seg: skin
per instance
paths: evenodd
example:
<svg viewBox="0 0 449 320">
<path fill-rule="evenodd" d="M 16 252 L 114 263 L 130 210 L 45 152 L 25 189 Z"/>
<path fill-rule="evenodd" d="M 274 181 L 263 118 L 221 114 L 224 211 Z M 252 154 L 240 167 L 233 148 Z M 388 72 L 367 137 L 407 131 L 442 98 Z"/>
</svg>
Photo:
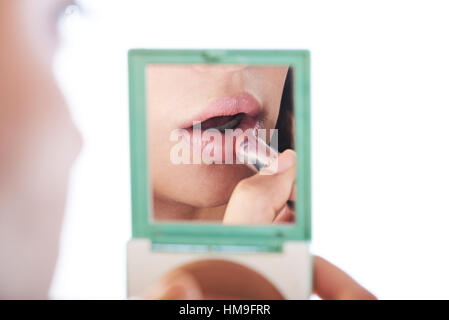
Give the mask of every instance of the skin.
<svg viewBox="0 0 449 320">
<path fill-rule="evenodd" d="M 346 273 L 328 261 L 321 257 L 316 256 L 314 259 L 314 274 L 313 293 L 323 300 L 375 300 L 376 297 L 360 285 Z M 163 278 L 152 288 L 141 297 L 146 299 L 163 300 L 214 300 L 239 299 L 238 293 L 232 296 L 228 296 L 218 295 L 207 291 L 202 288 L 199 282 L 191 273 L 182 270 L 168 274 Z"/>
<path fill-rule="evenodd" d="M 238 216 L 238 223 L 253 223 L 256 218 L 258 223 L 263 222 L 268 223 L 274 220 L 280 207 L 290 196 L 290 192 L 294 183 L 296 155 L 292 150 L 287 150 L 280 155 L 278 169 L 270 175 L 259 174 L 243 180 L 235 188 L 239 191 L 232 194 L 226 213 L 225 220 L 233 220 L 234 216 Z M 348 300 L 358 299 L 369 300 L 377 298 L 356 282 L 350 276 L 328 261 L 320 257 L 314 257 L 314 273 L 313 292 L 323 299 L 338 300 Z M 181 269 L 164 277 L 147 292 L 143 294 L 143 298 L 152 299 L 223 299 L 236 298 L 236 296 L 217 296 L 203 289 L 199 282 L 192 273 Z M 271 192 L 273 201 L 266 200 L 262 195 Z M 263 199 L 260 207 L 253 205 L 255 199 Z M 240 279 L 244 283 L 246 279 Z"/>
<path fill-rule="evenodd" d="M 57 27 L 58 13 L 63 11 L 68 2 L 61 0 L 0 0 L 0 118 L 0 299 L 34 299 L 47 298 L 59 249 L 59 239 L 66 198 L 70 169 L 81 147 L 81 137 L 70 116 L 67 107 L 55 81 L 52 71 L 52 59 L 58 46 Z M 315 264 L 315 290 L 325 298 L 373 298 L 370 294 L 339 269 L 317 257 Z M 187 276 L 161 280 L 161 286 L 154 289 L 148 298 L 191 298 L 200 299 L 205 297 L 198 288 L 194 278 Z M 291 170 L 288 165 L 280 165 L 287 169 L 270 176 L 283 188 L 292 188 Z M 262 191 L 256 188 L 266 188 L 267 184 L 259 184 L 243 179 L 243 191 L 249 198 Z M 233 195 L 231 200 L 237 205 L 247 202 L 247 197 Z M 268 211 L 260 215 L 270 220 L 274 212 Z M 244 215 L 251 218 L 256 212 L 248 210 Z M 257 175 L 247 179 L 258 179 Z M 287 193 L 281 192 L 282 198 Z"/>
<path fill-rule="evenodd" d="M 280 66 L 216 65 L 149 65 L 147 69 L 147 89 L 148 95 L 149 147 L 151 151 L 151 169 L 155 211 L 155 218 L 161 220 L 221 220 L 227 203 L 235 187 L 239 181 L 255 173 L 245 165 L 209 165 L 205 164 L 197 165 L 184 164 L 176 165 L 170 161 L 170 150 L 178 142 L 169 142 L 169 136 L 174 130 L 183 128 L 184 124 L 195 118 L 210 102 L 220 98 L 234 96 L 243 92 L 251 94 L 261 105 L 264 113 L 263 128 L 274 129 L 278 117 L 281 98 L 288 67 Z"/>
<path fill-rule="evenodd" d="M 21 0 L 0 0 L 0 191 L 0 298 L 46 298 L 51 281 L 58 254 L 60 230 L 65 206 L 70 168 L 81 147 L 81 137 L 74 125 L 62 96 L 55 82 L 52 71 L 52 59 L 58 44 L 57 28 L 58 14 L 66 5 L 66 1 L 46 0 L 37 1 Z"/>
</svg>

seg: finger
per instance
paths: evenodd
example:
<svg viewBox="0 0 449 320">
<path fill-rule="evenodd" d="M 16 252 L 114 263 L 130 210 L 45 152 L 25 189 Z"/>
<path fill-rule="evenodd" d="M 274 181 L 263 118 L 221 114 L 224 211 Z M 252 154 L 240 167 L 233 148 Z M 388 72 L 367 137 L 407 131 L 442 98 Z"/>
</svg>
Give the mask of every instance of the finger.
<svg viewBox="0 0 449 320">
<path fill-rule="evenodd" d="M 183 271 L 177 271 L 169 274 L 164 277 L 152 287 L 144 294 L 142 296 L 143 299 L 152 300 L 199 300 L 203 298 L 203 294 L 200 285 L 192 275 Z"/>
<path fill-rule="evenodd" d="M 360 285 L 347 274 L 336 266 L 321 257 L 314 257 L 314 292 L 321 298 L 327 300 L 370 300 L 377 298 Z"/>
<path fill-rule="evenodd" d="M 260 171 L 260 175 L 269 175 L 283 172 L 291 167 L 296 164 L 296 154 L 293 150 L 289 149 L 287 149 L 277 157 L 277 160 L 272 162 L 266 167 L 265 167 Z"/>
<path fill-rule="evenodd" d="M 288 200 L 295 202 L 296 200 L 297 189 L 296 184 L 294 184 L 292 190 L 292 191 Z"/>
<path fill-rule="evenodd" d="M 243 180 L 239 182 L 234 191 L 228 204 L 223 222 L 230 224 L 249 224 L 272 223 L 277 215 L 285 205 L 289 198 L 296 178 L 296 156 L 293 151 L 289 150 L 279 156 L 277 171 L 273 172 L 267 171 L 263 174 L 259 174 Z"/>
<path fill-rule="evenodd" d="M 294 214 L 294 210 L 292 209 L 287 205 L 285 205 L 277 215 L 274 220 L 273 223 L 290 223 L 294 222 L 295 215 Z"/>
</svg>

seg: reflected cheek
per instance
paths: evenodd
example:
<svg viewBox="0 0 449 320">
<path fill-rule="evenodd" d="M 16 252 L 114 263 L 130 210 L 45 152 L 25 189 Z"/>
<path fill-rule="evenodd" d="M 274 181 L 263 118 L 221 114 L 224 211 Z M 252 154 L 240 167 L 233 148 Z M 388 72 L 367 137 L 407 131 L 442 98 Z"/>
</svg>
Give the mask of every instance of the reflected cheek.
<svg viewBox="0 0 449 320">
<path fill-rule="evenodd" d="M 267 116 L 264 122 L 264 127 L 267 129 L 274 129 L 279 115 L 279 106 L 278 106 L 273 103 L 272 103 L 270 108 L 269 109 Z"/>
</svg>

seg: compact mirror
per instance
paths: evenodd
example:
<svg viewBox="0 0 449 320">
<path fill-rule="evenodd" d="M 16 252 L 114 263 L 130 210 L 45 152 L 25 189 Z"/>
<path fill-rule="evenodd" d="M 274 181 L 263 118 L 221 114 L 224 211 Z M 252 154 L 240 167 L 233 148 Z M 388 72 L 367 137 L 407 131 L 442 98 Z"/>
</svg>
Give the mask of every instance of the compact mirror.
<svg viewBox="0 0 449 320">
<path fill-rule="evenodd" d="M 150 237 L 154 243 L 250 244 L 277 250 L 284 240 L 308 240 L 310 233 L 309 70 L 309 52 L 301 50 L 137 50 L 129 51 L 130 128 L 133 219 L 133 237 Z"/>
<path fill-rule="evenodd" d="M 295 218 L 295 168 L 284 174 L 292 177 L 278 177 L 278 155 L 288 149 L 294 150 L 294 127 L 293 68 L 288 65 L 205 64 L 148 64 L 145 69 L 146 79 L 146 91 L 148 158 L 150 168 L 148 177 L 153 201 L 152 219 L 156 222 L 173 222 L 243 224 L 293 223 Z"/>
</svg>

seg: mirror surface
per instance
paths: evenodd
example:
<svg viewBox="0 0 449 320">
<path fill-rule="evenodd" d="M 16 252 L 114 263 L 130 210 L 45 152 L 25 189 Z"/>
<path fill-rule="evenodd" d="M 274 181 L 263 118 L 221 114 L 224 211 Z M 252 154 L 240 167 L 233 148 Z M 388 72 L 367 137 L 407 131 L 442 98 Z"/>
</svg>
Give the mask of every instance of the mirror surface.
<svg viewBox="0 0 449 320">
<path fill-rule="evenodd" d="M 240 225 L 263 224 L 286 224 L 294 222 L 296 164 L 294 152 L 286 149 L 294 149 L 294 133 L 293 68 L 286 65 L 176 64 L 149 64 L 146 68 L 146 93 L 149 176 L 153 201 L 152 220 L 156 223 L 176 222 L 234 224 Z"/>
</svg>

